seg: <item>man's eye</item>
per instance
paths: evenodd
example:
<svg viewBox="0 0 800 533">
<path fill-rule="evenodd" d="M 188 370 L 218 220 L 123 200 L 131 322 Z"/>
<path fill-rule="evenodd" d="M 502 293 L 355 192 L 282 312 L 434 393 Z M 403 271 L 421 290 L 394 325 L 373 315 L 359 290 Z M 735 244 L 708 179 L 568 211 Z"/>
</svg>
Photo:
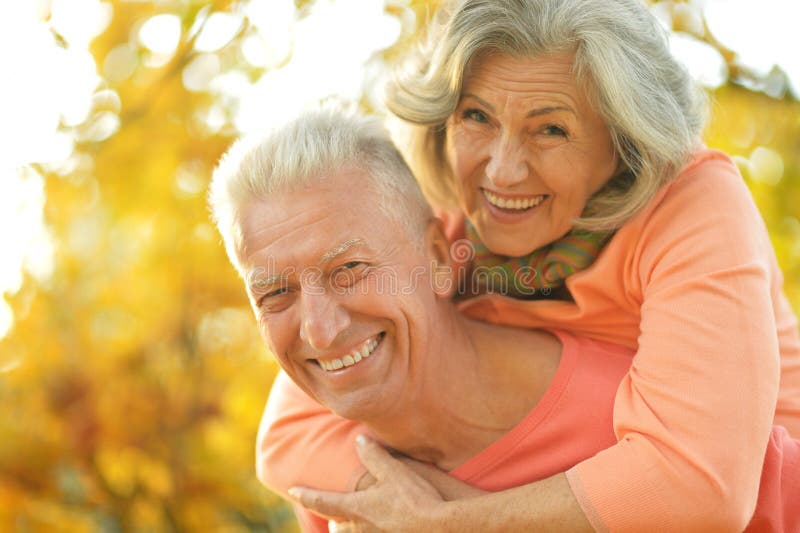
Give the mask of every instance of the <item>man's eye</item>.
<svg viewBox="0 0 800 533">
<path fill-rule="evenodd" d="M 466 109 L 462 114 L 462 118 L 470 120 L 480 123 L 488 123 L 488 118 L 485 113 L 480 110 L 476 109 Z"/>
<path fill-rule="evenodd" d="M 367 264 L 361 261 L 349 261 L 339 265 L 332 273 L 331 278 L 332 284 L 337 287 L 348 287 L 356 283 L 358 280 L 363 278 L 367 271 Z"/>
<path fill-rule="evenodd" d="M 363 262 L 354 260 L 355 261 L 350 261 L 340 264 L 334 271 L 334 275 L 343 275 L 351 277 L 354 277 L 360 274 L 367 265 Z"/>
<path fill-rule="evenodd" d="M 354 269 L 363 264 L 359 261 L 350 261 L 343 264 L 342 267 L 343 268 L 350 270 Z"/>
<path fill-rule="evenodd" d="M 285 293 L 288 292 L 288 288 L 284 287 L 283 287 L 276 289 L 265 294 L 265 297 L 268 297 L 277 296 Z"/>
<path fill-rule="evenodd" d="M 261 296 L 258 302 L 258 306 L 260 307 L 268 303 L 271 299 L 275 299 L 285 294 L 289 291 L 288 287 L 281 287 L 268 292 Z"/>
</svg>

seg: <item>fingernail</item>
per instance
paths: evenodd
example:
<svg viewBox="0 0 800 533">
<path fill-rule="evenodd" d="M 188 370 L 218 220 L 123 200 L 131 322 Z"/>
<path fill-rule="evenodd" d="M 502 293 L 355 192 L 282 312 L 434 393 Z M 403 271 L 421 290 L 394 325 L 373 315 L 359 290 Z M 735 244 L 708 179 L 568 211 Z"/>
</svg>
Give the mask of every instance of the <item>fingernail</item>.
<svg viewBox="0 0 800 533">
<path fill-rule="evenodd" d="M 359 434 L 356 438 L 356 442 L 358 446 L 363 446 L 367 444 L 368 440 L 366 436 L 362 434 Z"/>
<path fill-rule="evenodd" d="M 293 487 L 288 489 L 288 493 L 291 497 L 300 499 L 299 498 L 301 493 L 300 489 Z"/>
</svg>

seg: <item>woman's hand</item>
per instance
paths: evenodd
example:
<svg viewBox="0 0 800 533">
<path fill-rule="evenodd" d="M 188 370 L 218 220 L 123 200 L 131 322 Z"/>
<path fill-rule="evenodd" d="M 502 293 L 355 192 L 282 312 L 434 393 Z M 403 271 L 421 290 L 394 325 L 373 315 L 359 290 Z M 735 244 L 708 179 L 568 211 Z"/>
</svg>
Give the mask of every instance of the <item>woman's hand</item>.
<svg viewBox="0 0 800 533">
<path fill-rule="evenodd" d="M 486 492 L 463 482 L 434 466 L 428 463 L 421 462 L 404 456 L 395 458 L 432 485 L 445 501 L 450 501 L 469 498 L 486 494 Z"/>
<path fill-rule="evenodd" d="M 355 531 L 389 531 L 396 532 L 441 531 L 447 523 L 447 500 L 476 496 L 484 492 L 461 482 L 432 466 L 409 459 L 396 459 L 376 443 L 362 436 L 357 439 L 357 450 L 362 462 L 374 479 L 374 483 L 366 488 L 352 493 L 324 492 L 306 488 L 293 487 L 289 492 L 301 505 L 322 515 L 341 521 L 355 522 Z M 369 483 L 365 478 L 359 485 L 363 487 Z"/>
</svg>

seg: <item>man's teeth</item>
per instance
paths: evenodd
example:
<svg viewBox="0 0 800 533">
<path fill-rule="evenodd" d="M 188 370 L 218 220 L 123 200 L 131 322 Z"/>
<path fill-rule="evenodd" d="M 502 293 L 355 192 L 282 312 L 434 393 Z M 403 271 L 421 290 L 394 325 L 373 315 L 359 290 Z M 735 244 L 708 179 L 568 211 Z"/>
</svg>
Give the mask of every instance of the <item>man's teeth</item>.
<svg viewBox="0 0 800 533">
<path fill-rule="evenodd" d="M 371 340 L 365 341 L 361 347 L 356 349 L 351 353 L 341 358 L 337 358 L 329 360 L 317 360 L 322 368 L 327 371 L 332 371 L 351 366 L 356 364 L 364 359 L 369 357 L 377 346 L 378 344 L 378 339 L 377 337 Z"/>
<path fill-rule="evenodd" d="M 513 199 L 508 199 L 500 197 L 488 191 L 484 190 L 484 195 L 491 204 L 501 208 L 525 210 L 538 205 L 545 199 L 546 195 L 540 195 L 535 197 L 523 199 L 519 198 Z"/>
</svg>

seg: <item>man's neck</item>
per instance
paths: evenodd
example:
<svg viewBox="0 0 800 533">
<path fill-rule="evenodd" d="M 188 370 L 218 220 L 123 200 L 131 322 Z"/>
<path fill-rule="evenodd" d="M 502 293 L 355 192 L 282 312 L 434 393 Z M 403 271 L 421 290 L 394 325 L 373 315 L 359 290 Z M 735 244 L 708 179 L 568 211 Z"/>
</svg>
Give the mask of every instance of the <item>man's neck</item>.
<svg viewBox="0 0 800 533">
<path fill-rule="evenodd" d="M 456 467 L 507 433 L 528 414 L 549 385 L 560 357 L 560 344 L 548 334 L 507 328 L 470 321 L 455 313 L 451 320 L 443 321 L 434 338 L 428 339 L 423 371 L 412 389 L 404 391 L 403 401 L 398 403 L 392 413 L 382 413 L 381 418 L 366 422 L 374 435 L 386 445 L 413 458 L 431 463 L 448 470 Z"/>
</svg>

